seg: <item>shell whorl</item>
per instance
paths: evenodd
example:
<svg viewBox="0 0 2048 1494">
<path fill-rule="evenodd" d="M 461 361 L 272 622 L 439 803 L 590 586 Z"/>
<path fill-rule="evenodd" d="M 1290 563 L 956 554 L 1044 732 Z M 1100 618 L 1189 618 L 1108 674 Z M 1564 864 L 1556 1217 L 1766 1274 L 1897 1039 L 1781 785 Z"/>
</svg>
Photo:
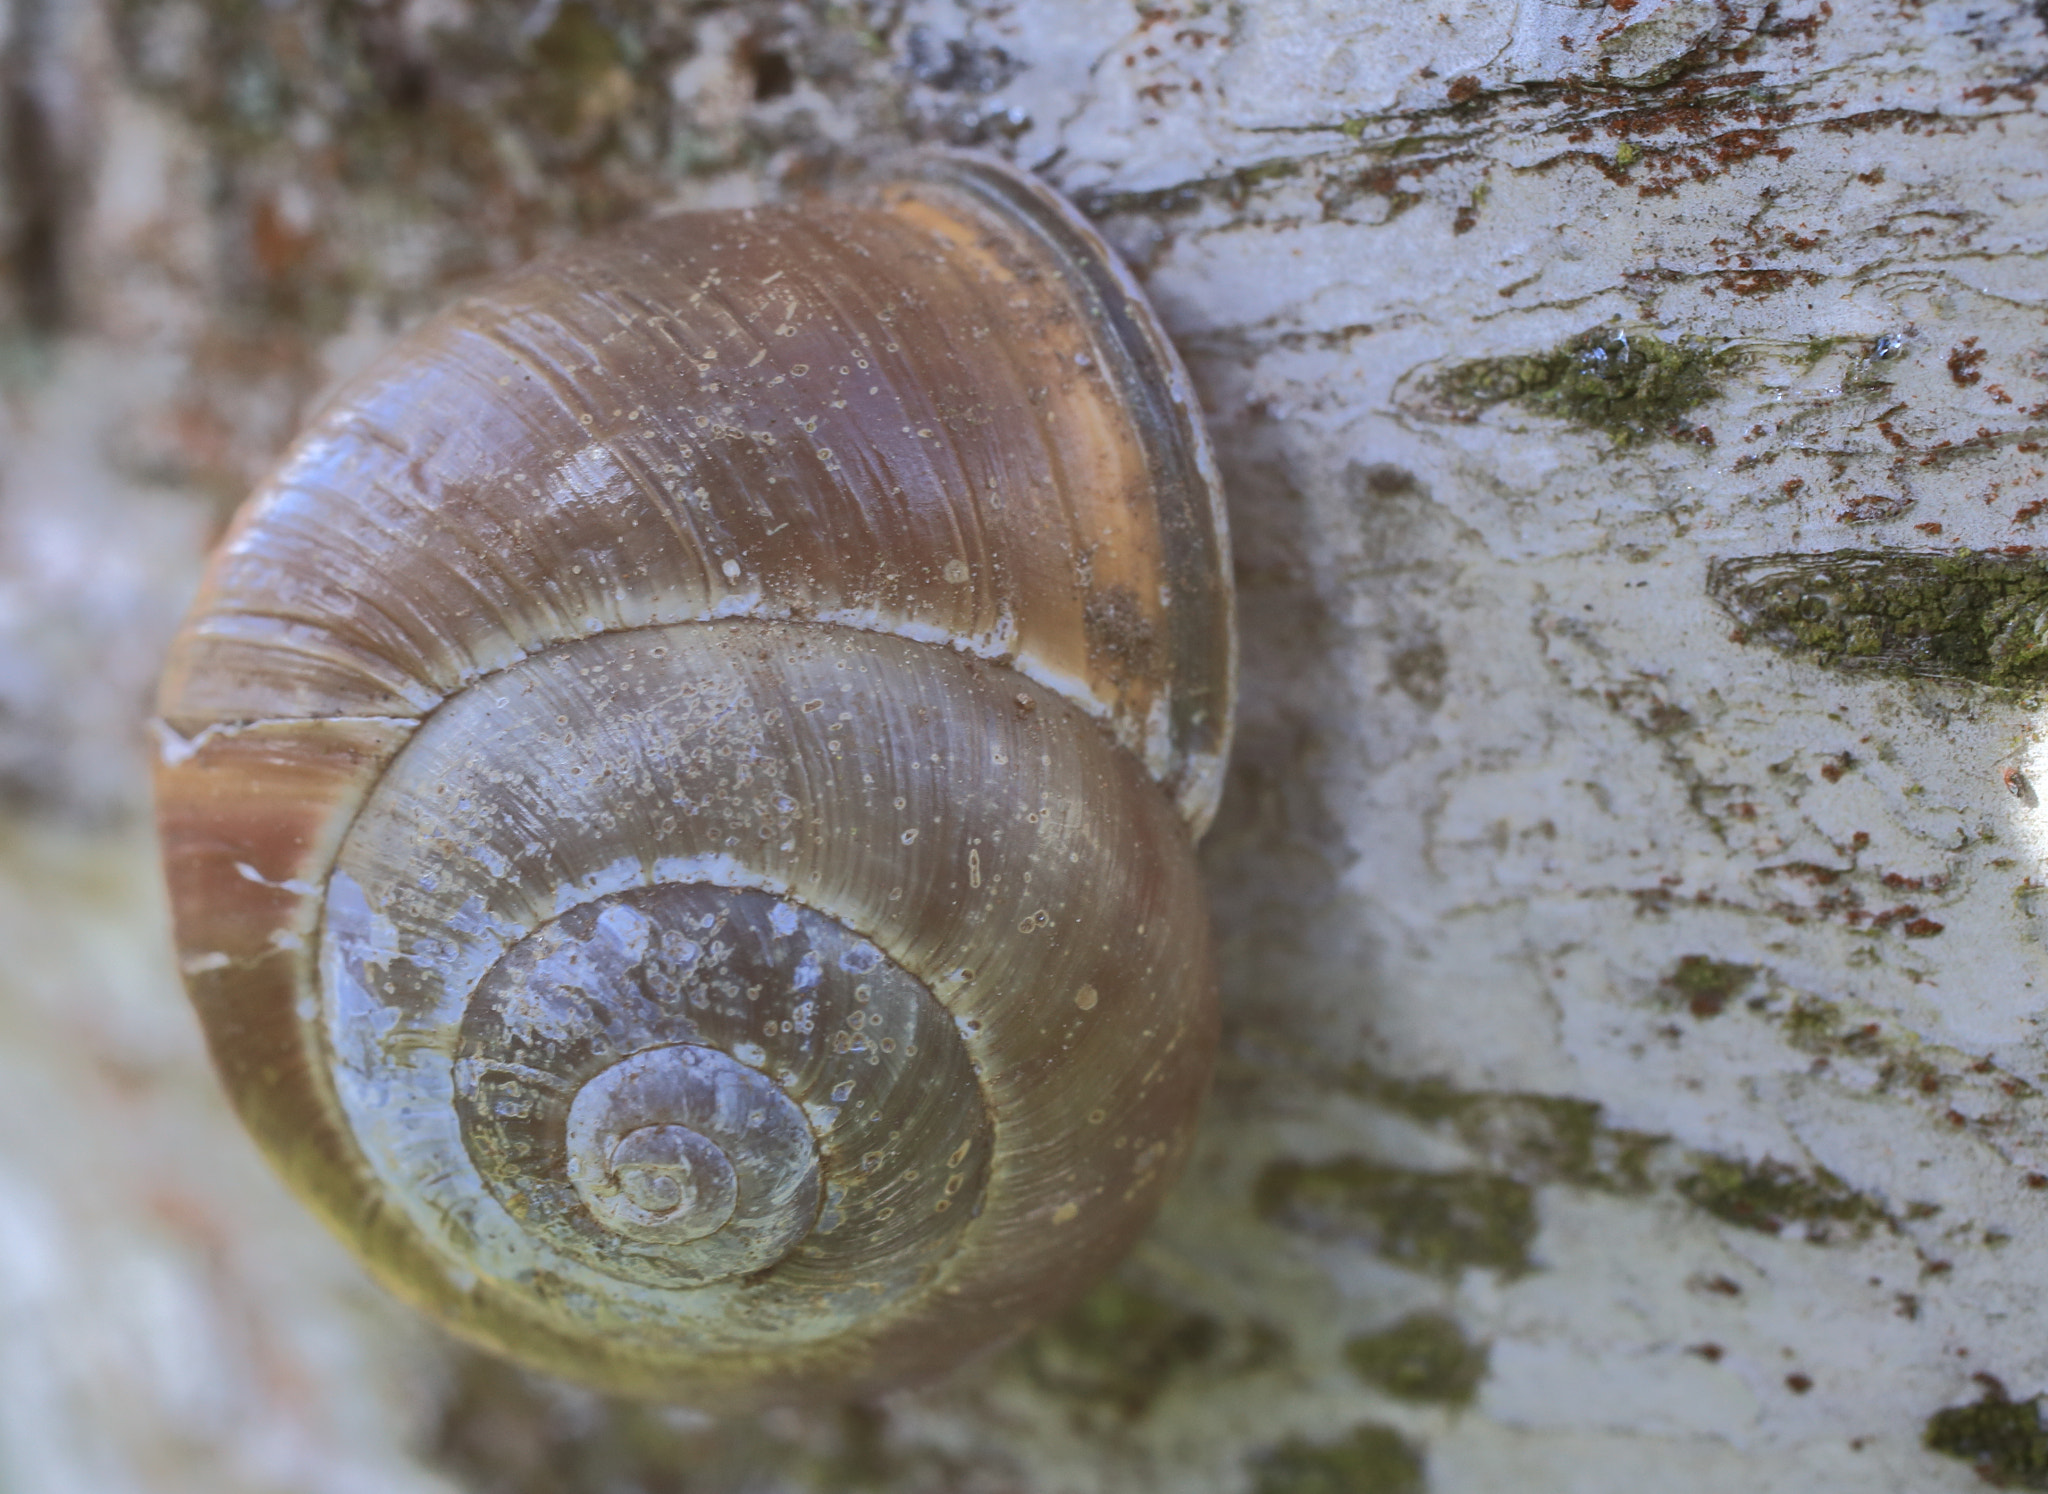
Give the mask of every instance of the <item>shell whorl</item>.
<svg viewBox="0 0 2048 1494">
<path fill-rule="evenodd" d="M 1211 472 L 1173 357 L 1105 250 L 1041 189 L 988 164 L 947 162 L 861 206 L 668 220 L 528 272 L 429 325 L 338 401 L 239 520 L 166 670 L 160 812 L 184 969 L 232 1096 L 289 1178 L 395 1288 L 491 1346 L 612 1388 L 721 1406 L 920 1379 L 1058 1306 L 1130 1243 L 1184 1154 L 1216 1036 L 1192 830 L 1207 820 L 1230 721 L 1229 592 Z"/>
</svg>

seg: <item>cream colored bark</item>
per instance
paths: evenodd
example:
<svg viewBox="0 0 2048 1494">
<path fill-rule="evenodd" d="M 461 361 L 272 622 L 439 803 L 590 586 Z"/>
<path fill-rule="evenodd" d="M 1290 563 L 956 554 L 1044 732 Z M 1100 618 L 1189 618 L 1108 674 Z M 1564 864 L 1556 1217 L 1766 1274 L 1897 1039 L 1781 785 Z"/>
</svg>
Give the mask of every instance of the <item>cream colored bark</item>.
<svg viewBox="0 0 2048 1494">
<path fill-rule="evenodd" d="M 5 34 L 10 328 L 0 355 L 0 772 L 14 805 L 0 851 L 0 1484 L 28 1490 L 883 1488 L 1005 1490 L 1969 1490 L 1974 1459 L 2020 1487 L 2048 1487 L 2025 1402 L 2048 1388 L 2048 1040 L 2044 1040 L 2048 745 L 2035 728 L 2033 543 L 2048 485 L 2048 15 L 2035 3 L 1316 4 L 771 7 L 414 4 L 309 10 L 13 0 Z M 467 278 L 607 217 L 798 189 L 902 140 L 937 136 L 995 145 L 1078 197 L 1145 279 L 1201 384 L 1233 498 L 1247 676 L 1236 770 L 1206 856 L 1223 950 L 1228 1051 L 1196 1162 L 1146 1246 L 1079 1314 L 946 1385 L 870 1408 L 809 1408 L 731 1427 L 607 1404 L 490 1367 L 383 1300 L 273 1184 L 219 1103 L 168 965 L 142 810 L 143 687 L 217 520 L 323 387 Z M 1798 566 L 1764 557 L 1869 551 L 1861 591 Z"/>
</svg>

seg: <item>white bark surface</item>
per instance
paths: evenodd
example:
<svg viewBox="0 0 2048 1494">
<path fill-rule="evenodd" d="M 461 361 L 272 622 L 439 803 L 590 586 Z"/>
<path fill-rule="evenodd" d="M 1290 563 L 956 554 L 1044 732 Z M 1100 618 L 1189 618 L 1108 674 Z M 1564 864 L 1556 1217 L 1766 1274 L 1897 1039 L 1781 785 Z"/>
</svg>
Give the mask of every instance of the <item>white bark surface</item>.
<svg viewBox="0 0 2048 1494">
<path fill-rule="evenodd" d="M 1980 553 L 2035 543 L 2048 460 L 2048 10 L 2019 0 L 1324 3 L 907 5 L 866 11 L 539 5 L 523 46 L 573 23 L 639 40 L 578 69 L 554 160 L 479 100 L 516 73 L 460 60 L 491 14 L 454 0 L 336 11 L 484 120 L 504 176 L 456 204 L 332 165 L 379 116 L 319 97 L 239 135 L 196 105 L 204 36 L 258 22 L 186 3 L 35 7 L 13 0 L 4 74 L 76 170 L 62 213 L 64 316 L 42 325 L 17 272 L 0 357 L 0 774 L 15 805 L 0 847 L 0 1487 L 27 1491 L 903 1488 L 1044 1491 L 1930 1491 L 1979 1487 L 1969 1461 L 1922 1445 L 1939 1410 L 2048 1392 L 2048 1032 L 2044 1027 L 2048 756 L 2038 688 L 1857 670 L 1776 649 L 1708 594 L 1712 562 L 1838 550 Z M 614 1406 L 492 1369 L 381 1298 L 269 1178 L 218 1100 L 171 970 L 142 810 L 145 682 L 221 514 L 322 388 L 467 278 L 602 216 L 789 190 L 908 137 L 999 144 L 1095 213 L 1153 293 L 1201 386 L 1231 485 L 1247 666 L 1238 761 L 1207 859 L 1222 942 L 1228 1052 L 1195 1164 L 1150 1240 L 1089 1311 L 939 1388 L 854 1411 L 814 1407 L 732 1427 Z M 1468 397 L 1480 360 L 1539 360 L 1592 331 L 1601 350 L 1680 348 L 1707 397 L 1620 435 L 1550 404 Z M 1388 1378 L 1369 1345 L 1418 1314 L 1455 1323 L 1464 1366 Z M 0 186 L 0 229 L 40 212 L 18 169 Z M 2019 1487 L 2048 1487 L 2009 1447 L 1988 1465 Z"/>
</svg>

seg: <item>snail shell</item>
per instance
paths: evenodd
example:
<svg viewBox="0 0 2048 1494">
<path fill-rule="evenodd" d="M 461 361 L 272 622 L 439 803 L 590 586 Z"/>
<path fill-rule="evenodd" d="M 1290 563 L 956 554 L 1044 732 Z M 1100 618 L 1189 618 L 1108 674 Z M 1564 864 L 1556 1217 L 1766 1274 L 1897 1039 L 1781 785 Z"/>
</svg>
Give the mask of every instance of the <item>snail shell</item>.
<svg viewBox="0 0 2048 1494">
<path fill-rule="evenodd" d="M 1049 190 L 993 161 L 943 154 L 857 200 L 657 219 L 518 272 L 428 321 L 340 394 L 238 516 L 173 647 L 161 689 L 160 823 L 182 967 L 228 1092 L 287 1179 L 389 1285 L 479 1343 L 604 1388 L 725 1407 L 926 1379 L 1065 1303 L 1128 1247 L 1181 1162 L 1216 1044 L 1213 986 L 1192 845 L 1213 812 L 1230 731 L 1235 652 L 1220 493 L 1184 373 L 1133 283 L 1087 226 Z"/>
</svg>

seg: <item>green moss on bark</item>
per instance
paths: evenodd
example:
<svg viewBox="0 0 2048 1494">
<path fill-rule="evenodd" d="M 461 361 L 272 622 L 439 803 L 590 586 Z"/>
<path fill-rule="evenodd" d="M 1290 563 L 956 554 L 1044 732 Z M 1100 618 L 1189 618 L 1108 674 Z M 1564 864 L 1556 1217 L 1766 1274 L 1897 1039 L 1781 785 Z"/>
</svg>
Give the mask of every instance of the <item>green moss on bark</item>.
<svg viewBox="0 0 2048 1494">
<path fill-rule="evenodd" d="M 1224 1338 L 1222 1326 L 1214 1317 L 1190 1311 L 1113 1278 L 1098 1285 L 1071 1310 L 1024 1341 L 1021 1352 L 1028 1375 L 1042 1387 L 1133 1418 L 1145 1412 L 1176 1375 L 1213 1360 Z"/>
<path fill-rule="evenodd" d="M 1662 983 L 1680 999 L 1695 1018 L 1705 1019 L 1716 1016 L 1751 983 L 1757 973 L 1755 966 L 1719 960 L 1698 953 L 1681 957 Z"/>
<path fill-rule="evenodd" d="M 1808 1173 L 1768 1158 L 1759 1163 L 1705 1155 L 1697 1157 L 1695 1170 L 1678 1182 L 1679 1191 L 1694 1204 L 1727 1223 L 1774 1235 L 1795 1224 L 1803 1228 L 1807 1239 L 1823 1244 L 1838 1227 L 1861 1233 L 1889 1217 L 1878 1200 L 1856 1191 L 1824 1167 Z"/>
<path fill-rule="evenodd" d="M 1421 1272 L 1448 1278 L 1471 1266 L 1515 1276 L 1530 1270 L 1529 1248 L 1537 1226 L 1530 1187 L 1510 1177 L 1475 1171 L 1428 1173 L 1392 1167 L 1361 1158 L 1342 1158 L 1325 1163 L 1276 1162 L 1263 1171 L 1256 1188 L 1257 1209 L 1267 1220 L 1322 1238 L 1344 1241 Z"/>
<path fill-rule="evenodd" d="M 1457 411 L 1468 413 L 1509 400 L 1534 411 L 1605 432 L 1620 446 L 1660 435 L 1695 440 L 1695 432 L 1681 425 L 1683 416 L 1715 395 L 1734 355 L 1685 336 L 1670 343 L 1651 333 L 1596 327 L 1543 353 L 1468 361 L 1454 366 L 1435 380 L 1436 394 Z"/>
<path fill-rule="evenodd" d="M 2042 1425 L 2040 1396 L 2023 1401 L 2011 1401 L 2002 1390 L 1995 1390 L 1974 1404 L 1942 1408 L 1928 1418 L 1922 1440 L 1929 1450 L 1970 1462 L 1985 1481 L 1997 1487 L 2048 1491 L 2048 1432 Z"/>
<path fill-rule="evenodd" d="M 1775 554 L 1718 562 L 1709 569 L 1708 591 L 1741 624 L 1744 641 L 1762 642 L 1833 668 L 1943 678 L 1999 687 L 2022 687 L 2048 679 L 2048 562 L 2036 554 L 1993 551 L 1946 553 L 1844 550 L 1814 554 Z"/>
<path fill-rule="evenodd" d="M 1667 1138 L 1608 1124 L 1599 1103 L 1572 1097 L 1512 1091 L 1465 1091 L 1438 1080 L 1400 1079 L 1358 1068 L 1347 1075 L 1347 1086 L 1370 1102 L 1429 1126 L 1445 1128 L 1482 1159 L 1486 1168 L 1528 1185 L 1563 1183 L 1610 1193 L 1633 1194 L 1650 1190 L 1649 1162 Z"/>
<path fill-rule="evenodd" d="M 1293 1439 L 1251 1460 L 1253 1494 L 1420 1494 L 1426 1486 L 1422 1453 L 1391 1428 L 1369 1423 L 1358 1427 L 1344 1440 L 1326 1445 Z"/>
<path fill-rule="evenodd" d="M 1390 1395 L 1406 1400 L 1462 1406 L 1469 1403 L 1488 1370 L 1489 1347 L 1469 1341 L 1455 1321 L 1439 1312 L 1414 1313 L 1374 1333 L 1353 1338 L 1345 1345 L 1345 1361 L 1361 1379 Z"/>
</svg>

